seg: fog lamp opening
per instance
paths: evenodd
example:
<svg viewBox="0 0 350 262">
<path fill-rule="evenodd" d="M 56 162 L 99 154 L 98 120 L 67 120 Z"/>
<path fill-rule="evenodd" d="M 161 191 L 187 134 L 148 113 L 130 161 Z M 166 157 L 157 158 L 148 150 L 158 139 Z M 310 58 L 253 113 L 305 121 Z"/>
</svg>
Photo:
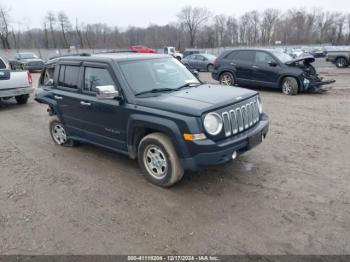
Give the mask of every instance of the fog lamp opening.
<svg viewBox="0 0 350 262">
<path fill-rule="evenodd" d="M 235 160 L 236 159 L 238 155 L 236 151 L 232 154 L 232 160 Z"/>
</svg>

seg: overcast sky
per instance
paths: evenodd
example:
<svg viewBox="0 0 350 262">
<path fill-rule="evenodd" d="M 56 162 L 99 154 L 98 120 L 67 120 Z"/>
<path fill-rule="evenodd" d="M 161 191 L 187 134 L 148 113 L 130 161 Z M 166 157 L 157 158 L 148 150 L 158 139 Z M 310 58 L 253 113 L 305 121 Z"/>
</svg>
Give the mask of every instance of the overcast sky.
<svg viewBox="0 0 350 262">
<path fill-rule="evenodd" d="M 283 10 L 290 8 L 311 8 L 318 7 L 324 10 L 335 11 L 340 11 L 350 13 L 350 0 L 250 0 L 246 1 L 238 0 L 125 0 L 123 1 L 113 0 L 17 0 L 0 0 L 0 3 L 11 8 L 11 19 L 13 22 L 22 21 L 23 27 L 41 27 L 43 18 L 48 10 L 58 11 L 62 10 L 66 12 L 73 22 L 78 17 L 80 22 L 93 23 L 106 23 L 112 26 L 117 26 L 121 28 L 125 28 L 131 25 L 145 27 L 151 24 L 156 24 L 163 25 L 177 20 L 176 16 L 181 7 L 189 5 L 206 7 L 215 14 L 238 15 L 255 9 L 260 11 L 269 8 L 275 8 Z"/>
</svg>

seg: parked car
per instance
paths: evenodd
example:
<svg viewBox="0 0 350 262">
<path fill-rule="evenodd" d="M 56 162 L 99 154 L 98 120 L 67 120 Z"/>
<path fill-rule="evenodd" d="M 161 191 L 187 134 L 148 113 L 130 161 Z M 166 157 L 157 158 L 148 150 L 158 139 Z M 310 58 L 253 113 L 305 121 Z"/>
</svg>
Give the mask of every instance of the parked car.
<svg viewBox="0 0 350 262">
<path fill-rule="evenodd" d="M 208 54 L 195 54 L 197 55 L 192 55 L 188 56 L 182 60 L 182 62 L 187 68 L 191 69 L 200 70 L 204 70 L 210 72 L 212 72 L 213 71 L 215 62 L 217 58 L 216 56 Z"/>
<path fill-rule="evenodd" d="M 265 87 L 278 88 L 288 95 L 295 95 L 300 92 L 309 91 L 325 91 L 331 87 L 324 87 L 335 82 L 335 80 L 325 81 L 319 77 L 315 69 L 312 65 L 316 58 L 310 56 L 306 56 L 295 59 L 288 55 L 280 51 L 264 49 L 237 49 L 223 52 L 216 61 L 212 77 L 217 80 L 222 84 L 231 86 L 236 84 L 244 86 L 257 87 Z"/>
<path fill-rule="evenodd" d="M 136 51 L 138 53 L 156 53 L 158 52 L 154 49 L 149 48 L 144 46 L 138 45 L 136 46 L 131 46 L 129 49 L 133 51 Z"/>
<path fill-rule="evenodd" d="M 185 57 L 195 54 L 206 53 L 202 50 L 198 49 L 186 49 L 183 53 L 183 58 L 187 58 Z"/>
<path fill-rule="evenodd" d="M 30 73 L 26 71 L 20 72 L 12 72 L 8 69 L 6 64 L 4 60 L 0 56 L 0 100 L 6 100 L 10 99 L 14 97 L 18 104 L 23 104 L 27 103 L 29 96 L 34 90 L 32 86 L 32 78 Z"/>
<path fill-rule="evenodd" d="M 350 64 L 350 51 L 328 51 L 326 57 L 326 61 L 331 62 L 337 66 L 335 67 L 341 68 L 345 68 L 349 66 Z"/>
<path fill-rule="evenodd" d="M 10 68 L 13 70 L 27 70 L 31 72 L 37 71 L 41 71 L 45 64 L 43 60 L 39 58 L 33 53 L 17 53 L 14 58 L 14 59 L 9 61 Z"/>
<path fill-rule="evenodd" d="M 37 101 L 48 105 L 51 117 L 50 132 L 54 142 L 62 146 L 72 146 L 79 142 L 91 143 L 126 155 L 133 159 L 137 159 L 146 179 L 159 186 L 166 187 L 172 186 L 182 178 L 185 170 L 197 170 L 204 167 L 222 164 L 231 160 L 260 144 L 268 132 L 269 121 L 267 115 L 263 113 L 261 101 L 257 92 L 240 88 L 234 89 L 217 85 L 202 84 L 191 72 L 176 59 L 167 55 L 135 54 L 103 54 L 89 57 L 65 57 L 50 61 L 41 76 L 38 90 L 36 96 Z"/>
<path fill-rule="evenodd" d="M 167 54 L 172 55 L 172 56 L 180 61 L 183 59 L 183 54 L 182 54 L 175 49 L 175 47 L 168 47 L 170 46 L 164 48 L 164 54 Z"/>
</svg>

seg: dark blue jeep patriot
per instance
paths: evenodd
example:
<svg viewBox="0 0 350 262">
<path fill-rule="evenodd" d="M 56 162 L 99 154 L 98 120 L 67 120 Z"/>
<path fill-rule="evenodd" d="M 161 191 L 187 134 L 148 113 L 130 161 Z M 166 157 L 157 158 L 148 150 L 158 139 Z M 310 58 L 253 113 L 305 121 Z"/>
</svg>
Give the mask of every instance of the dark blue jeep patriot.
<svg viewBox="0 0 350 262">
<path fill-rule="evenodd" d="M 254 91 L 233 87 L 205 84 L 200 81 L 177 60 L 167 55 L 122 53 L 63 57 L 50 60 L 43 70 L 36 95 L 36 101 L 49 105 L 50 123 L 50 132 L 54 142 L 62 146 L 72 146 L 80 142 L 94 144 L 127 155 L 133 159 L 137 159 L 146 179 L 159 186 L 170 187 L 181 179 L 185 170 L 196 170 L 208 166 L 221 164 L 231 160 L 261 143 L 267 134 L 269 123 L 268 117 L 263 112 L 259 95 Z"/>
</svg>

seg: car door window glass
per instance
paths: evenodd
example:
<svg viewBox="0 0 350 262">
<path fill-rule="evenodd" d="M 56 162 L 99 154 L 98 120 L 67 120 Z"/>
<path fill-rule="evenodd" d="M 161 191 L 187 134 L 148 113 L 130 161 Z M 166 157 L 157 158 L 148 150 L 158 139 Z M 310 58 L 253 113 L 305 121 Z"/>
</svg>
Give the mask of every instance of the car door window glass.
<svg viewBox="0 0 350 262">
<path fill-rule="evenodd" d="M 103 68 L 98 68 L 86 67 L 85 69 L 83 90 L 89 92 L 96 92 L 96 87 L 99 86 L 104 86 L 111 85 L 115 86 L 114 82 L 108 70 Z"/>
<path fill-rule="evenodd" d="M 253 62 L 254 54 L 254 52 L 250 51 L 239 51 L 235 57 L 234 60 L 244 62 Z"/>
<path fill-rule="evenodd" d="M 60 66 L 59 79 L 58 86 L 60 87 L 74 89 L 78 89 L 78 82 L 80 67 L 78 66 L 66 66 L 62 65 Z"/>
<path fill-rule="evenodd" d="M 255 61 L 256 64 L 261 64 L 261 65 L 265 64 L 266 65 L 270 62 L 272 61 L 275 62 L 275 58 L 274 60 L 273 57 L 267 53 L 263 52 L 256 52 Z"/>
<path fill-rule="evenodd" d="M 6 69 L 6 66 L 4 62 L 0 59 L 0 69 Z"/>
</svg>

